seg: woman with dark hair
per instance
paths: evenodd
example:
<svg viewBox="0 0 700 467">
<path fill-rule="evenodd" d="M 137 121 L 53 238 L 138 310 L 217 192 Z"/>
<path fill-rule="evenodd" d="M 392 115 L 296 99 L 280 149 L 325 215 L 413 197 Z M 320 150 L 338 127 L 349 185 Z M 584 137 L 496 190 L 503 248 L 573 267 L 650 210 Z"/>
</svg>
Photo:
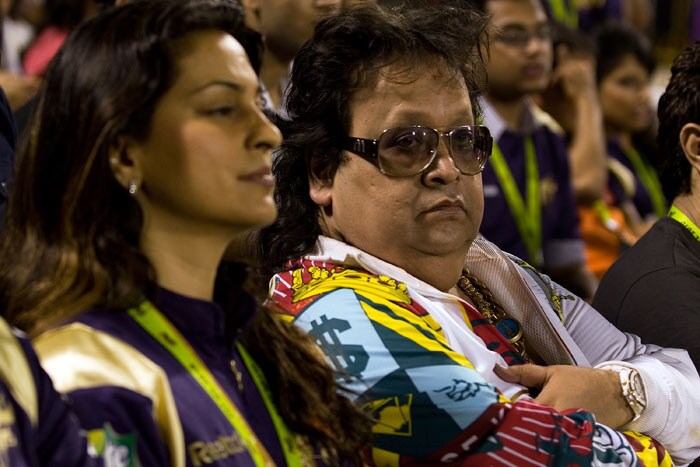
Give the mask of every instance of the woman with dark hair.
<svg viewBox="0 0 700 467">
<path fill-rule="evenodd" d="M 28 140 L 22 151 L 3 244 L 3 269 L 0 273 L 0 301 L 8 319 L 34 336 L 38 354 L 60 391 L 67 393 L 95 449 L 108 460 L 117 458 L 129 465 L 280 465 L 339 464 L 343 459 L 359 464 L 368 422 L 339 391 L 330 371 L 311 342 L 292 327 L 257 308 L 252 298 L 241 290 L 224 290 L 214 302 L 216 269 L 231 239 L 275 219 L 270 162 L 271 150 L 281 142 L 279 132 L 264 115 L 256 70 L 259 65 L 259 36 L 244 26 L 242 8 L 231 0 L 143 0 L 110 10 L 81 25 L 71 36 L 48 71 Z"/>
<path fill-rule="evenodd" d="M 653 165 L 654 146 L 642 144 L 642 135 L 653 127 L 653 112 L 650 97 L 650 79 L 655 65 L 649 46 L 644 37 L 635 31 L 619 25 L 610 25 L 600 30 L 596 36 L 596 77 L 603 116 L 609 156 L 631 172 L 634 179 L 632 185 L 625 187 L 621 177 L 609 177 L 609 188 L 618 205 L 627 200 L 631 201 L 642 221 L 652 221 L 666 215 L 667 205 Z M 619 172 L 612 170 L 613 175 Z"/>
<path fill-rule="evenodd" d="M 600 29 L 595 37 L 596 51 L 596 85 L 603 121 L 606 157 L 604 178 L 598 180 L 607 179 L 604 189 L 590 205 L 581 206 L 579 210 L 580 225 L 585 244 L 588 266 L 598 279 L 602 278 L 612 264 L 626 248 L 634 244 L 655 220 L 665 215 L 666 203 L 651 160 L 655 151 L 654 145 L 645 143 L 643 136 L 652 132 L 653 117 L 650 99 L 650 76 L 654 66 L 653 58 L 644 37 L 637 32 L 622 25 L 611 24 Z"/>
</svg>

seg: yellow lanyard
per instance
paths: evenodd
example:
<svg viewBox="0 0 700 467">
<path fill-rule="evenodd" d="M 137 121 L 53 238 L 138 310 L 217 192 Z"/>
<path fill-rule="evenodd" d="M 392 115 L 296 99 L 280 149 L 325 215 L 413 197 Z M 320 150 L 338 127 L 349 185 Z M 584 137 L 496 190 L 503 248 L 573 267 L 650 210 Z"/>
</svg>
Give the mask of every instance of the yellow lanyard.
<svg viewBox="0 0 700 467">
<path fill-rule="evenodd" d="M 557 20 L 564 23 L 568 26 L 574 29 L 578 27 L 578 11 L 577 0 L 569 0 L 568 2 L 564 0 L 548 0 L 552 10 L 552 16 Z"/>
<path fill-rule="evenodd" d="M 273 396 L 269 389 L 266 379 L 262 371 L 244 347 L 239 342 L 236 345 L 242 358 L 252 377 L 262 397 L 277 432 L 284 454 L 286 462 L 288 467 L 301 467 L 303 464 L 301 450 L 294 436 L 287 427 L 274 405 Z M 308 456 L 308 452 L 303 453 Z"/>
<path fill-rule="evenodd" d="M 499 182 L 503 190 L 507 204 L 514 219 L 521 237 L 526 247 L 529 256 L 528 260 L 536 267 L 541 267 L 543 263 L 542 246 L 541 203 L 538 168 L 534 144 L 531 137 L 527 136 L 525 140 L 526 191 L 527 199 L 525 203 L 509 167 L 498 145 L 494 143 L 490 161 Z"/>
<path fill-rule="evenodd" d="M 261 467 L 275 466 L 273 460 L 248 423 L 221 387 L 208 368 L 187 341 L 164 315 L 148 301 L 144 301 L 139 306 L 128 311 L 129 315 L 146 331 L 174 356 L 205 391 L 241 437 L 256 466 Z M 270 392 L 261 370 L 242 346 L 238 345 L 238 349 L 255 382 L 270 415 L 281 443 L 287 465 L 297 467 L 302 465 L 301 455 L 294 437 L 282 420 L 273 404 Z"/>
<path fill-rule="evenodd" d="M 652 203 L 653 210 L 657 217 L 662 218 L 666 212 L 666 203 L 659 180 L 654 170 L 647 164 L 643 160 L 638 152 L 632 148 L 624 148 L 623 152 L 632 165 L 642 184 L 648 193 Z"/>
<path fill-rule="evenodd" d="M 592 206 L 599 219 L 608 230 L 616 233 L 620 231 L 620 226 L 618 222 L 614 219 L 613 219 L 609 208 L 607 204 L 602 199 L 598 199 L 594 201 Z"/>
<path fill-rule="evenodd" d="M 685 227 L 693 236 L 697 241 L 700 241 L 700 229 L 686 214 L 679 210 L 676 206 L 672 205 L 668 213 L 668 216 L 675 220 Z"/>
</svg>

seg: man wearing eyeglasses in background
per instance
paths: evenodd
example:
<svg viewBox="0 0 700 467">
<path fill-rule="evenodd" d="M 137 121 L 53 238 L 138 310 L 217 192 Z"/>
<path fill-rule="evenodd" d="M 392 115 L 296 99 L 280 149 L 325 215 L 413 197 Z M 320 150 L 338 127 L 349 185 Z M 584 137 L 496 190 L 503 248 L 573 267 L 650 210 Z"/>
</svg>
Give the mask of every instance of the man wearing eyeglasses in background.
<svg viewBox="0 0 700 467">
<path fill-rule="evenodd" d="M 548 86 L 552 64 L 551 28 L 540 0 L 483 0 L 475 2 L 480 10 L 490 15 L 491 38 L 489 61 L 487 67 L 488 83 L 482 104 L 484 112 L 484 123 L 491 131 L 495 140 L 493 155 L 483 174 L 485 205 L 481 233 L 504 250 L 521 258 L 549 275 L 556 281 L 586 300 L 591 300 L 597 282 L 585 266 L 584 247 L 578 225 L 577 211 L 569 173 L 569 165 L 564 138 L 548 126 L 546 116 L 531 103 L 530 95 L 541 92 Z"/>
</svg>

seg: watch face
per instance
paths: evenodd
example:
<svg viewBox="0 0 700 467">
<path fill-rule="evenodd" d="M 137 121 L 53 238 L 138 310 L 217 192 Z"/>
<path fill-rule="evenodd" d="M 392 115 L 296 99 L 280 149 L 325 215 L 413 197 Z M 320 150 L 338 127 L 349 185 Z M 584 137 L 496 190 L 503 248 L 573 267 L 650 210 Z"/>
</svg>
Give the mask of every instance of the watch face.
<svg viewBox="0 0 700 467">
<path fill-rule="evenodd" d="M 643 383 L 640 375 L 638 371 L 634 370 L 631 373 L 631 389 L 637 403 L 644 407 L 646 406 L 646 401 Z"/>
<path fill-rule="evenodd" d="M 635 415 L 632 421 L 637 420 L 646 407 L 646 399 L 643 381 L 639 372 L 635 369 L 623 365 L 611 364 L 601 368 L 618 373 L 623 396 L 627 402 L 628 405 Z"/>
</svg>

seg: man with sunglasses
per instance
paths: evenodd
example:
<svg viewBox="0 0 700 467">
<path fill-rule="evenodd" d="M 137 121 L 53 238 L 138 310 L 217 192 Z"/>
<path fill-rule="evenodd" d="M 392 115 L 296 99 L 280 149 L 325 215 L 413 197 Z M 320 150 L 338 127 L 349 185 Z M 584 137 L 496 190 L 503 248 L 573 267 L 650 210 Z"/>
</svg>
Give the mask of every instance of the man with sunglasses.
<svg viewBox="0 0 700 467">
<path fill-rule="evenodd" d="M 569 173 L 569 166 L 564 137 L 550 128 L 548 122 L 530 101 L 530 95 L 544 91 L 550 79 L 552 60 L 551 28 L 540 0 L 482 0 L 475 2 L 482 11 L 489 14 L 492 37 L 487 68 L 488 84 L 482 104 L 484 109 L 484 124 L 489 127 L 495 140 L 493 155 L 483 174 L 485 205 L 481 233 L 504 250 L 523 259 L 584 299 L 591 299 L 597 282 L 585 266 L 584 247 L 578 225 L 577 211 Z"/>
<path fill-rule="evenodd" d="M 525 458 L 542 465 L 637 465 L 628 437 L 610 428 L 632 428 L 659 437 L 676 459 L 683 461 L 700 450 L 687 433 L 700 429 L 697 418 L 687 412 L 700 409 L 700 399 L 694 393 L 700 380 L 686 354 L 642 345 L 638 338 L 621 333 L 579 298 L 560 299 L 570 293 L 477 236 L 483 210 L 481 173 L 493 144 L 488 129 L 476 124 L 485 18 L 474 10 L 434 3 L 396 15 L 377 8 L 361 8 L 324 19 L 294 59 L 286 110 L 288 118 L 279 122 L 285 138 L 274 164 L 278 221 L 258 234 L 259 262 L 270 277 L 268 306 L 313 335 L 352 397 L 365 406 L 375 420 L 373 458 L 376 465 L 423 464 L 522 465 Z M 650 466 L 667 454 L 645 436 L 646 456 Z M 624 382 L 616 371 L 583 367 L 613 363 L 626 368 Z M 526 361 L 542 362 L 553 366 L 517 365 Z M 541 393 L 528 393 L 528 386 L 537 386 Z M 573 414 L 567 410 L 577 407 L 587 409 Z M 681 408 L 673 394 L 688 404 Z"/>
</svg>

